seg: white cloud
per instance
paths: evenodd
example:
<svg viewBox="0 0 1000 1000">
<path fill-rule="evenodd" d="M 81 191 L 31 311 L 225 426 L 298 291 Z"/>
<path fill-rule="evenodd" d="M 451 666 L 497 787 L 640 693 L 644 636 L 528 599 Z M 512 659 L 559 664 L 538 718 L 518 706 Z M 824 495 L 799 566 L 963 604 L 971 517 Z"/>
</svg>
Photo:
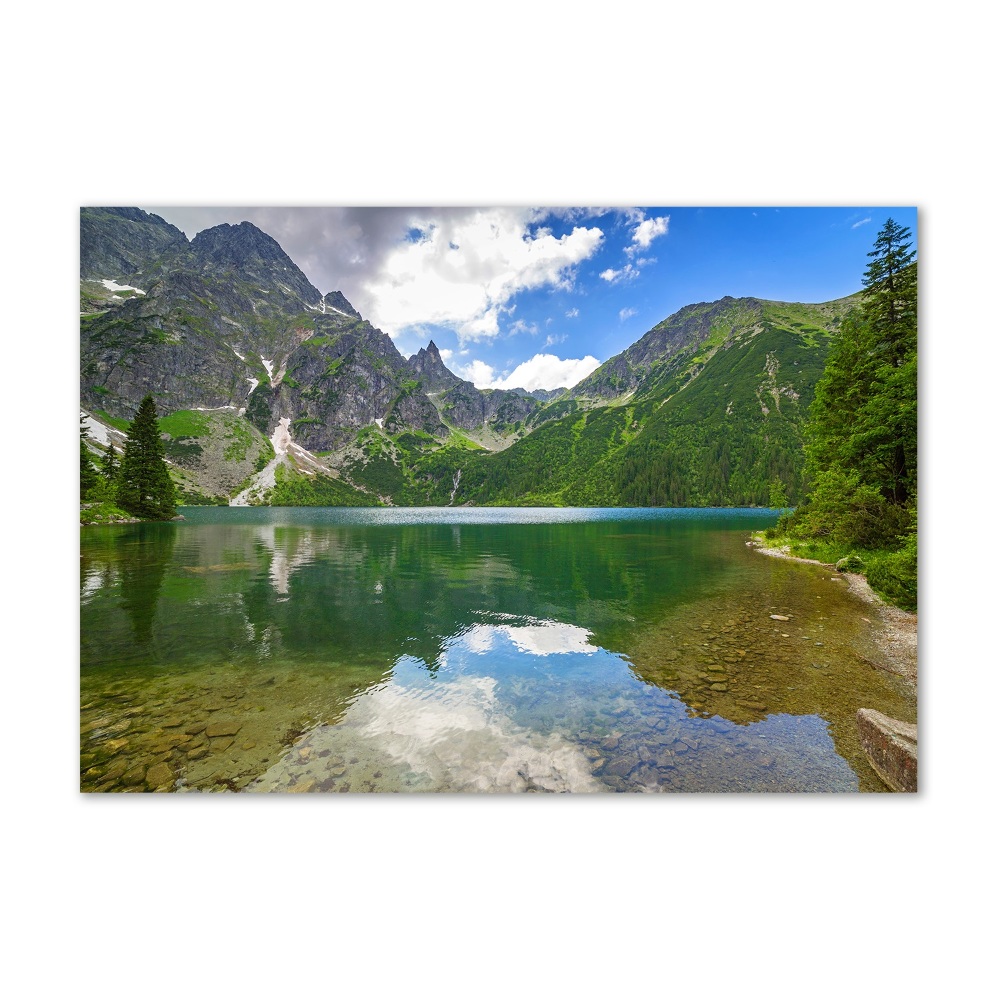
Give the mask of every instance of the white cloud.
<svg viewBox="0 0 1000 1000">
<path fill-rule="evenodd" d="M 478 359 L 474 359 L 466 365 L 454 366 L 451 370 L 461 378 L 472 383 L 479 389 L 493 387 L 495 371 L 493 367 Z"/>
<path fill-rule="evenodd" d="M 498 317 L 513 310 L 512 298 L 521 290 L 545 287 L 571 288 L 577 265 L 594 254 L 605 236 L 600 228 L 585 224 L 602 209 L 347 207 L 208 207 L 190 208 L 141 206 L 180 227 L 190 237 L 213 225 L 250 221 L 275 239 L 321 293 L 340 289 L 367 320 L 394 336 L 405 328 L 436 324 L 456 330 L 463 341 L 490 339 L 498 334 Z M 538 224 L 548 214 L 576 227 L 560 238 Z"/>
<path fill-rule="evenodd" d="M 632 232 L 632 245 L 625 249 L 630 254 L 635 252 L 639 249 L 647 249 L 653 240 L 658 237 L 664 235 L 668 232 L 669 216 L 646 218 L 641 221 Z"/>
<path fill-rule="evenodd" d="M 618 270 L 609 268 L 599 274 L 599 277 L 612 284 L 616 283 L 633 281 L 639 276 L 640 270 L 631 263 L 626 263 L 622 269 Z"/>
<path fill-rule="evenodd" d="M 575 207 L 552 207 L 547 210 L 554 217 L 563 219 L 567 221 L 574 222 L 581 220 L 594 218 L 615 210 L 615 209 L 605 206 L 592 206 L 588 207 L 579 206 Z"/>
<path fill-rule="evenodd" d="M 539 332 L 537 324 L 532 323 L 528 323 L 520 319 L 510 325 L 507 332 L 512 335 L 524 333 L 535 335 Z"/>
<path fill-rule="evenodd" d="M 526 626 L 498 625 L 474 625 L 458 637 L 454 645 L 464 645 L 470 653 L 480 655 L 493 651 L 496 641 L 506 637 L 522 652 L 529 652 L 539 656 L 570 653 L 597 653 L 600 649 L 588 642 L 592 633 L 581 627 L 552 620 L 542 620 Z"/>
<path fill-rule="evenodd" d="M 455 366 L 451 369 L 460 377 L 471 382 L 478 388 L 514 389 L 521 388 L 528 390 L 571 387 L 595 370 L 602 363 L 592 355 L 579 359 L 561 359 L 554 354 L 537 354 L 531 359 L 520 364 L 508 375 L 498 375 L 493 367 L 478 359 L 463 366 Z"/>
<path fill-rule="evenodd" d="M 447 362 L 453 357 L 454 353 L 451 349 L 443 348 L 445 349 L 439 349 L 439 353 L 442 359 L 442 361 Z"/>
<path fill-rule="evenodd" d="M 561 359 L 552 354 L 536 354 L 533 358 L 520 364 L 505 378 L 494 381 L 491 387 L 504 389 L 523 388 L 527 390 L 571 387 L 595 370 L 601 362 L 589 355 L 581 359 Z"/>
<path fill-rule="evenodd" d="M 575 307 L 566 312 L 565 315 L 568 318 L 575 318 L 579 316 L 579 309 Z"/>
<path fill-rule="evenodd" d="M 871 217 L 867 217 L 853 224 L 851 228 L 854 229 L 858 228 L 863 225 L 871 222 Z"/>
<path fill-rule="evenodd" d="M 620 322 L 622 322 L 637 314 L 637 309 L 630 307 L 625 307 L 619 311 L 619 316 Z"/>
<path fill-rule="evenodd" d="M 455 210 L 449 213 L 415 210 L 408 229 L 416 238 L 398 243 L 381 261 L 374 274 L 363 285 L 367 301 L 363 303 L 374 324 L 391 332 L 422 322 L 453 328 L 461 341 L 493 339 L 499 332 L 498 316 L 509 309 L 508 302 L 518 291 L 546 286 L 568 289 L 572 287 L 576 266 L 594 253 L 604 239 L 601 229 L 577 226 L 570 233 L 558 238 L 545 228 L 531 228 L 540 215 L 532 210 L 503 208 Z"/>
<path fill-rule="evenodd" d="M 548 334 L 543 346 L 546 347 L 553 346 L 559 343 L 564 342 L 567 338 L 567 334 Z"/>
<path fill-rule="evenodd" d="M 535 625 L 525 626 L 496 626 L 498 630 L 505 632 L 519 650 L 541 656 L 570 653 L 589 653 L 599 652 L 599 648 L 587 642 L 592 633 L 582 627 L 553 621 L 544 621 Z"/>
</svg>

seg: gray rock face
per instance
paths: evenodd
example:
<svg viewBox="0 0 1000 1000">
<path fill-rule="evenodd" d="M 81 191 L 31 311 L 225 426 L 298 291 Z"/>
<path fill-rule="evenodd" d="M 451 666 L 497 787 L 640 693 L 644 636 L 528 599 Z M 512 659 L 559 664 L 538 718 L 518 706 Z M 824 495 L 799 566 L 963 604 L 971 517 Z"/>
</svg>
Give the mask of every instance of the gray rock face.
<svg viewBox="0 0 1000 1000">
<path fill-rule="evenodd" d="M 522 389 L 509 390 L 481 389 L 453 374 L 445 365 L 434 340 L 408 359 L 407 366 L 426 392 L 437 394 L 437 402 L 444 420 L 450 425 L 466 431 L 474 431 L 487 426 L 502 435 L 516 424 L 524 421 L 540 407 L 539 399 Z"/>
<path fill-rule="evenodd" d="M 479 390 L 470 382 L 460 382 L 457 386 L 442 393 L 438 398 L 443 417 L 451 424 L 464 430 L 473 430 L 487 425 L 499 433 L 505 433 L 516 424 L 524 421 L 537 411 L 541 404 L 535 399 L 521 396 L 512 391 L 491 389 Z"/>
<path fill-rule="evenodd" d="M 857 711 L 857 724 L 862 746 L 873 768 L 885 784 L 895 792 L 917 792 L 917 726 L 893 719 L 875 710 L 862 708 Z"/>
<path fill-rule="evenodd" d="M 82 208 L 80 218 L 80 279 L 118 279 L 135 274 L 172 247 L 186 247 L 187 241 L 184 233 L 158 216 L 146 213 L 136 208 Z"/>
<path fill-rule="evenodd" d="M 228 408 L 234 420 L 245 410 L 246 418 L 267 438 L 281 418 L 289 418 L 293 440 L 313 451 L 331 451 L 353 443 L 359 429 L 378 422 L 386 432 L 420 431 L 444 440 L 453 427 L 472 432 L 487 427 L 504 436 L 543 406 L 535 393 L 479 389 L 448 371 L 434 342 L 406 362 L 387 335 L 368 324 L 339 290 L 321 295 L 273 239 L 248 222 L 210 227 L 188 242 L 180 230 L 139 209 L 84 209 L 81 213 L 81 274 L 88 279 L 110 278 L 142 288 L 147 294 L 116 298 L 93 279 L 85 291 L 87 315 L 81 317 L 81 404 L 89 411 L 131 420 L 142 397 L 152 392 L 161 417 L 179 410 Z M 245 459 L 214 479 L 206 465 L 214 453 L 206 441 L 174 442 L 178 463 L 203 485 L 224 492 L 260 460 L 262 444 L 256 438 Z M 228 423 L 220 440 L 230 441 Z"/>
<path fill-rule="evenodd" d="M 361 315 L 340 291 L 334 291 L 329 293 L 324 297 L 323 301 L 326 307 L 345 313 L 350 316 L 361 319 Z"/>
<path fill-rule="evenodd" d="M 220 276 L 237 275 L 244 281 L 259 282 L 260 290 L 268 294 L 274 287 L 311 305 L 319 304 L 320 294 L 274 239 L 249 222 L 243 222 L 235 226 L 224 224 L 199 232 L 191 243 L 191 248 L 203 270 Z"/>
<path fill-rule="evenodd" d="M 350 443 L 359 428 L 381 421 L 390 433 L 414 428 L 436 436 L 447 436 L 448 430 L 389 337 L 363 320 L 329 312 L 315 317 L 315 335 L 301 343 L 288 358 L 284 377 L 278 386 L 257 388 L 246 415 L 265 433 L 283 417 L 289 417 L 294 440 L 312 451 L 332 450 Z"/>
<path fill-rule="evenodd" d="M 130 278 L 146 290 L 146 296 L 134 296 L 102 314 L 81 319 L 81 402 L 87 409 L 101 409 L 115 417 L 130 419 L 143 395 L 153 392 L 160 414 L 193 407 L 244 406 L 253 384 L 269 381 L 268 364 L 275 373 L 298 344 L 313 333 L 310 306 L 317 307 L 321 296 L 272 239 L 248 224 L 216 227 L 199 235 L 193 243 L 171 243 L 144 265 L 143 275 Z"/>
<path fill-rule="evenodd" d="M 567 387 L 554 388 L 556 389 L 547 390 L 543 389 L 527 390 L 520 388 L 515 388 L 510 391 L 520 396 L 537 400 L 541 402 L 548 402 L 559 397 L 568 391 Z"/>
<path fill-rule="evenodd" d="M 408 358 L 407 364 L 412 373 L 422 384 L 423 389 L 427 392 L 441 392 L 464 384 L 469 385 L 453 373 L 445 366 L 438 349 L 432 339 L 426 348 L 421 348 L 418 353 Z"/>
</svg>

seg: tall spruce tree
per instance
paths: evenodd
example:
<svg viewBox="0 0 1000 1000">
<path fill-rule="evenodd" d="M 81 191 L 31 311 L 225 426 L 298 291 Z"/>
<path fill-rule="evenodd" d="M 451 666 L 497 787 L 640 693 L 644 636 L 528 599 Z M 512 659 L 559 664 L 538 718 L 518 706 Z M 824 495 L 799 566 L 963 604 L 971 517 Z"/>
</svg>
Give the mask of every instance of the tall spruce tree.
<svg viewBox="0 0 1000 1000">
<path fill-rule="evenodd" d="M 874 465 L 876 472 L 872 480 L 888 500 L 897 505 L 905 505 L 916 492 L 917 432 L 917 267 L 908 229 L 899 226 L 890 218 L 879 233 L 869 257 L 873 258 L 864 278 L 862 316 L 870 331 L 871 349 L 869 368 L 870 386 L 868 397 L 861 409 L 854 444 L 856 455 Z"/>
<path fill-rule="evenodd" d="M 116 494 L 119 507 L 136 516 L 154 519 L 167 519 L 175 514 L 175 491 L 165 462 L 163 445 L 160 435 L 156 410 L 152 397 L 148 394 L 141 402 L 135 418 L 128 428 L 128 435 L 118 472 Z"/>
<path fill-rule="evenodd" d="M 807 473 L 811 483 L 808 499 L 788 525 L 799 532 L 871 548 L 895 548 L 903 535 L 915 529 L 917 451 L 917 264 L 909 242 L 910 232 L 888 218 L 868 256 L 872 259 L 864 276 L 863 304 L 846 318 L 830 350 L 824 372 L 816 387 L 807 430 Z"/>
<path fill-rule="evenodd" d="M 109 440 L 102 462 L 101 474 L 109 484 L 113 484 L 117 476 L 119 465 L 113 444 Z"/>
<path fill-rule="evenodd" d="M 79 429 L 80 439 L 80 496 L 81 502 L 86 500 L 88 494 L 98 482 L 98 476 L 91 461 L 90 452 L 85 440 L 86 432 L 86 426 L 83 415 L 81 412 Z"/>
<path fill-rule="evenodd" d="M 875 334 L 879 360 L 899 368 L 915 345 L 916 325 L 916 269 L 910 266 L 917 255 L 911 250 L 910 229 L 897 225 L 890 217 L 876 238 L 873 250 L 867 254 L 872 259 L 863 278 L 863 316 Z"/>
</svg>

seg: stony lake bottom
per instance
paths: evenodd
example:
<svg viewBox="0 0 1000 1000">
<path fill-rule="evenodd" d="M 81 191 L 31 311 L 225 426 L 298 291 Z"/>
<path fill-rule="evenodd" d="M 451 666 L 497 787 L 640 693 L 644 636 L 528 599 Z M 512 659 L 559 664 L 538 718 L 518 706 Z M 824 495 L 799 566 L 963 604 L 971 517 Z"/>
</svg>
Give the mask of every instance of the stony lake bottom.
<svg viewBox="0 0 1000 1000">
<path fill-rule="evenodd" d="M 862 706 L 915 723 L 917 695 L 902 679 L 873 667 L 870 610 L 827 568 L 764 557 L 745 545 L 751 531 L 774 523 L 778 512 L 755 510 L 396 508 L 183 508 L 184 522 L 92 527 L 81 529 L 81 789 L 85 791 L 492 792 L 551 791 L 804 792 L 885 790 L 861 751 L 854 716 Z"/>
</svg>

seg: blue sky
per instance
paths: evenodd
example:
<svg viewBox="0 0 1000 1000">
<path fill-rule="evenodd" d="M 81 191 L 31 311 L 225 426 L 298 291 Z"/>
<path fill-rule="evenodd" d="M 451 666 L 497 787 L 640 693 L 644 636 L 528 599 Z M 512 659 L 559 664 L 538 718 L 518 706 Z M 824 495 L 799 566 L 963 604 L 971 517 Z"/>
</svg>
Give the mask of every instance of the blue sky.
<svg viewBox="0 0 1000 1000">
<path fill-rule="evenodd" d="M 189 237 L 212 225 L 249 220 L 276 239 L 322 293 L 340 289 L 368 320 L 391 335 L 405 357 L 434 339 L 450 369 L 481 386 L 548 388 L 574 383 L 684 305 L 731 295 L 806 302 L 827 301 L 859 290 L 874 238 L 888 217 L 911 230 L 916 248 L 916 209 L 912 207 L 770 207 L 708 208 L 656 206 L 603 208 L 356 208 L 144 207 L 184 230 Z"/>
</svg>

